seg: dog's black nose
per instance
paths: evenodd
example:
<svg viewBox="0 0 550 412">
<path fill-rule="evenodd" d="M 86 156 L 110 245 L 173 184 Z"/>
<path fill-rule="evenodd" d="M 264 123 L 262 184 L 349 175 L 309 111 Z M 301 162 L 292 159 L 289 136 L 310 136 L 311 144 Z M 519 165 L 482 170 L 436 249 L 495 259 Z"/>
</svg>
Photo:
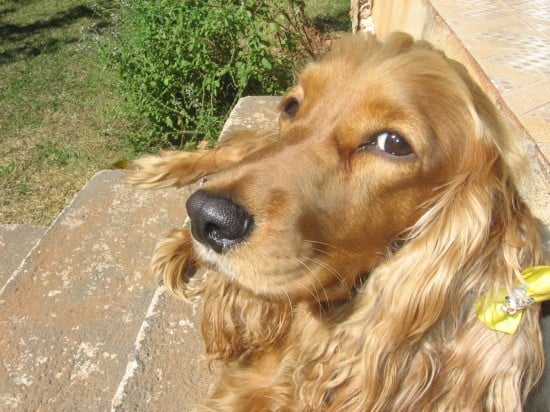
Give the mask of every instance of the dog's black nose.
<svg viewBox="0 0 550 412">
<path fill-rule="evenodd" d="M 194 237 L 200 242 L 210 247 L 217 253 L 222 253 L 230 247 L 244 240 L 251 230 L 253 225 L 253 219 L 244 208 L 231 200 L 221 196 L 210 193 L 204 190 L 199 190 L 189 197 L 186 204 L 187 211 L 191 221 L 191 230 Z"/>
</svg>

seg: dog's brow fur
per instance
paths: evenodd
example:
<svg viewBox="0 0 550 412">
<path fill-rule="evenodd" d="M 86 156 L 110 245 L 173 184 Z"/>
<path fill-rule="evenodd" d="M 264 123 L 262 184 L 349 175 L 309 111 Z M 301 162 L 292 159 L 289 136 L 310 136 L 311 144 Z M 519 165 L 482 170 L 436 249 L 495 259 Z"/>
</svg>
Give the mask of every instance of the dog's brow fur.
<svg viewBox="0 0 550 412">
<path fill-rule="evenodd" d="M 542 372 L 543 358 L 537 304 L 525 309 L 519 331 L 511 336 L 490 330 L 476 319 L 473 304 L 480 295 L 514 287 L 523 268 L 542 263 L 542 247 L 535 221 L 515 188 L 524 162 L 518 143 L 507 131 L 494 106 L 461 65 L 426 43 L 397 32 L 382 44 L 373 36 L 355 35 L 339 41 L 324 59 L 305 68 L 296 87 L 282 100 L 278 136 L 264 136 L 248 133 L 236 136 L 212 150 L 200 152 L 166 152 L 136 160 L 129 182 L 144 188 L 186 185 L 208 175 L 200 190 L 239 205 L 255 222 L 246 238 L 219 254 L 192 237 L 187 228 L 175 230 L 156 247 L 151 267 L 169 289 L 183 297 L 202 295 L 202 330 L 209 359 L 222 362 L 218 386 L 202 406 L 208 411 L 517 411 Z M 190 266 L 208 266 L 208 274 L 188 277 Z"/>
</svg>

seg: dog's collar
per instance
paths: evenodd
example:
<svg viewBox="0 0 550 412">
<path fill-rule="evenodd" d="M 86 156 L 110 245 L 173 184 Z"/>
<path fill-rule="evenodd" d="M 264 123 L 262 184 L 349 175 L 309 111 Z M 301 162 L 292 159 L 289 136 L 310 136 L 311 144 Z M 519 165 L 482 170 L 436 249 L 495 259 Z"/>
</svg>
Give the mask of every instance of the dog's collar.
<svg viewBox="0 0 550 412">
<path fill-rule="evenodd" d="M 522 316 L 524 308 L 536 302 L 540 302 L 550 300 L 550 266 L 537 266 L 528 268 L 522 272 L 523 283 L 509 292 L 501 291 L 494 295 L 486 294 L 476 301 L 475 306 L 476 312 L 479 320 L 491 329 L 510 334 L 514 334 L 519 326 Z"/>
</svg>

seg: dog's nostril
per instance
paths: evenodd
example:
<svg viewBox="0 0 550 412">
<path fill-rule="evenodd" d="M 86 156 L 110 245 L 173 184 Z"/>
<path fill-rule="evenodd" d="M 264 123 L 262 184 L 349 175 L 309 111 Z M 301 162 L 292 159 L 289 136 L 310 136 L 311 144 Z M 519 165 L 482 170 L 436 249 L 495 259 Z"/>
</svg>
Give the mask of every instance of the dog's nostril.
<svg viewBox="0 0 550 412">
<path fill-rule="evenodd" d="M 208 192 L 204 190 L 199 190 L 192 195 L 187 201 L 186 205 L 187 211 L 191 221 L 191 230 L 194 237 L 202 243 L 210 247 L 218 253 L 222 253 L 230 247 L 244 240 L 251 230 L 253 225 L 253 219 L 244 208 L 231 200 Z"/>
</svg>

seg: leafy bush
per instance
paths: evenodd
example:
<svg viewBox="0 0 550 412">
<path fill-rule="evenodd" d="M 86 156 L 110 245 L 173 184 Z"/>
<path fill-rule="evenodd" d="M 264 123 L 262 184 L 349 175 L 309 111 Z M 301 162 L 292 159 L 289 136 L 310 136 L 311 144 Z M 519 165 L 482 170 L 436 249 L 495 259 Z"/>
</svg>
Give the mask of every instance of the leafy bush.
<svg viewBox="0 0 550 412">
<path fill-rule="evenodd" d="M 202 139 L 214 141 L 228 113 L 239 98 L 249 94 L 277 94 L 286 89 L 292 81 L 292 72 L 307 53 L 302 35 L 307 24 L 302 0 L 133 0 L 120 2 L 115 13 L 116 33 L 110 44 L 109 57 L 120 73 L 122 88 L 126 94 L 131 111 L 148 119 L 151 126 L 146 138 L 135 138 L 134 144 L 139 151 L 151 146 L 171 144 L 191 145 Z"/>
</svg>

